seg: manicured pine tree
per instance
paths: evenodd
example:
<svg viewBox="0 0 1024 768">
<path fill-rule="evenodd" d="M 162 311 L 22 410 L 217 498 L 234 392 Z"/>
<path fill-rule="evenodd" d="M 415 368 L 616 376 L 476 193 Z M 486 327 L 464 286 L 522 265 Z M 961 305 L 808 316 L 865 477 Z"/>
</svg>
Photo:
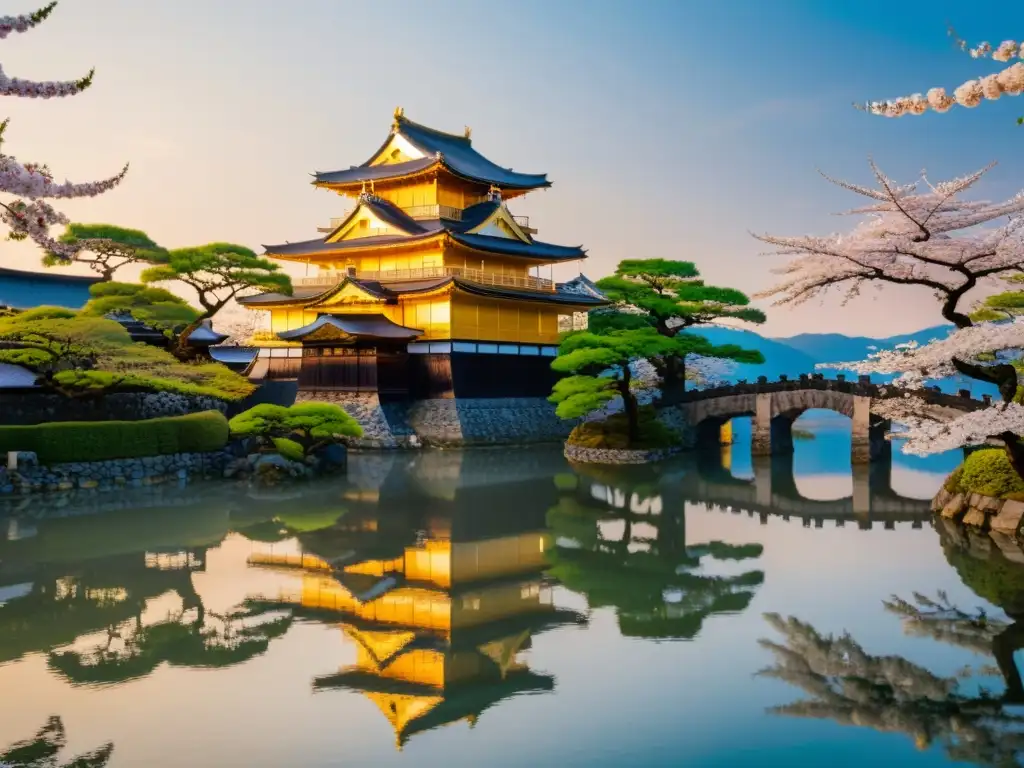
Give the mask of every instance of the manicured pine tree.
<svg viewBox="0 0 1024 768">
<path fill-rule="evenodd" d="M 629 259 L 620 262 L 613 275 L 597 281 L 598 287 L 618 305 L 618 311 L 598 311 L 593 313 L 591 326 L 597 333 L 607 328 L 653 327 L 660 335 L 671 338 L 695 326 L 706 325 L 727 319 L 760 324 L 766 320 L 762 310 L 749 306 L 750 299 L 739 290 L 706 285 L 692 262 L 657 259 Z M 669 355 L 649 358 L 661 377 L 663 401 L 671 403 L 685 388 L 685 356 Z M 760 363 L 765 360 L 759 352 L 729 345 L 717 348 L 720 354 L 710 354 L 739 362 Z"/>
<path fill-rule="evenodd" d="M 117 270 L 131 263 L 154 263 L 164 258 L 166 252 L 144 232 L 108 224 L 87 224 L 71 222 L 60 239 L 61 243 L 72 245 L 77 249 L 70 258 L 51 252 L 44 255 L 43 266 L 65 266 L 71 263 L 85 264 L 105 281 L 112 281 Z"/>
</svg>

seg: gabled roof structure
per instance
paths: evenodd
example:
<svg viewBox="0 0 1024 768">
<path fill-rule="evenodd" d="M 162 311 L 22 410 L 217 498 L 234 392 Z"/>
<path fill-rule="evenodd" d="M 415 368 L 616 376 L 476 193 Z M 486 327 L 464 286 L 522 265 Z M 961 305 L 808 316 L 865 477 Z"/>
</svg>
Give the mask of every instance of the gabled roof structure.
<svg viewBox="0 0 1024 768">
<path fill-rule="evenodd" d="M 268 257 L 303 260 L 308 257 L 418 243 L 436 240 L 445 240 L 482 253 L 516 256 L 545 263 L 584 259 L 587 252 L 580 246 L 563 246 L 534 240 L 529 233 L 519 227 L 502 203 L 496 200 L 479 203 L 462 211 L 461 221 L 442 218 L 414 219 L 393 203 L 370 194 L 362 194 L 356 206 L 334 230 L 322 238 L 298 242 L 263 246 Z M 367 214 L 398 233 L 342 239 L 356 220 Z M 497 218 L 502 219 L 517 237 L 503 237 L 485 234 L 480 231 Z"/>
<path fill-rule="evenodd" d="M 434 278 L 385 282 L 348 277 L 336 285 L 328 287 L 321 286 L 309 288 L 300 295 L 288 296 L 281 294 L 271 293 L 239 298 L 239 303 L 246 307 L 276 306 L 295 304 L 315 309 L 348 286 L 354 286 L 371 297 L 379 299 L 384 303 L 397 303 L 399 297 L 449 288 L 484 297 L 507 298 L 528 302 L 563 304 L 577 306 L 604 306 L 611 302 L 601 294 L 593 295 L 573 291 L 571 284 L 559 284 L 554 291 L 526 291 L 481 283 L 455 276 L 443 276 Z M 330 315 L 324 315 L 321 319 L 302 328 L 279 334 L 283 340 L 287 334 L 301 334 L 316 330 L 311 327 Z M 331 308 L 325 307 L 324 312 L 331 312 Z"/>
<path fill-rule="evenodd" d="M 374 339 L 396 341 L 410 341 L 423 334 L 422 330 L 409 328 L 396 324 L 382 314 L 324 314 L 308 325 L 289 331 L 280 332 L 277 336 L 286 341 L 299 341 L 336 340 L 348 338 Z"/>
<path fill-rule="evenodd" d="M 500 166 L 483 156 L 473 147 L 468 130 L 462 136 L 440 131 L 414 122 L 406 118 L 400 107 L 396 111 L 391 131 L 379 149 L 364 164 L 346 169 L 314 174 L 314 185 L 331 188 L 360 184 L 364 182 L 402 179 L 442 169 L 468 181 L 497 186 L 508 191 L 518 190 L 525 191 L 552 186 L 544 174 L 521 173 Z M 405 160 L 398 162 L 388 162 L 388 151 L 397 152 Z"/>
</svg>

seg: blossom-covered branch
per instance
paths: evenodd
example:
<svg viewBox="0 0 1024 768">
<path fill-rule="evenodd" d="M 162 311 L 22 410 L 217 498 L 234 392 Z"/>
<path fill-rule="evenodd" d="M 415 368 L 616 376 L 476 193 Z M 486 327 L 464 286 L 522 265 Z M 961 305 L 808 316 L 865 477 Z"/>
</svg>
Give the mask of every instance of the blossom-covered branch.
<svg viewBox="0 0 1024 768">
<path fill-rule="evenodd" d="M 920 387 L 928 380 L 941 379 L 961 373 L 954 361 L 963 360 L 976 360 L 981 357 L 1009 350 L 1024 349 L 1024 318 L 1002 323 L 987 323 L 956 330 L 944 339 L 936 339 L 922 346 L 914 342 L 898 345 L 894 349 L 876 352 L 863 361 L 820 364 L 816 367 L 825 369 L 848 370 L 861 374 L 879 373 L 884 375 L 899 374 L 893 383 L 907 387 Z"/>
<path fill-rule="evenodd" d="M 930 89 L 925 95 L 918 93 L 889 100 L 868 102 L 857 107 L 873 114 L 888 117 L 900 117 L 907 114 L 920 115 L 930 110 L 943 114 L 956 104 L 970 109 L 977 106 L 984 100 L 998 100 L 1003 94 L 1015 96 L 1024 92 L 1024 63 L 1018 61 L 1000 71 L 980 78 L 967 80 L 955 89 L 952 96 L 948 95 L 945 89 L 940 87 Z M 1024 42 L 1005 40 L 996 47 L 985 41 L 972 47 L 950 28 L 949 33 L 954 39 L 958 48 L 976 59 L 988 58 L 1005 64 L 1016 58 L 1024 59 Z"/>
<path fill-rule="evenodd" d="M 43 200 L 91 197 L 104 193 L 119 184 L 127 172 L 127 165 L 117 175 L 101 181 L 88 183 L 56 182 L 46 164 L 21 163 L 13 156 L 0 153 L 0 192 L 18 197 L 12 202 L 0 204 L 0 218 L 10 229 L 10 238 L 16 240 L 31 239 L 53 258 L 71 260 L 80 247 L 80 243 L 58 241 L 49 235 L 50 226 L 68 224 L 68 219 Z M 7 77 L 0 65 L 0 94 L 33 98 L 48 98 L 74 95 L 89 87 L 93 78 L 93 70 L 79 80 L 59 82 L 39 82 Z M 28 15 L 0 17 L 0 39 L 6 38 L 11 32 L 24 32 L 46 19 L 57 5 L 56 1 Z M 0 123 L 0 146 L 8 124 L 6 120 Z"/>
<path fill-rule="evenodd" d="M 970 317 L 956 309 L 961 297 L 988 278 L 1024 268 L 1024 193 L 998 203 L 961 200 L 958 196 L 976 184 L 989 167 L 959 179 L 933 184 L 924 178 L 918 183 L 898 185 L 871 163 L 878 187 L 872 188 L 824 177 L 839 186 L 869 199 L 872 203 L 848 212 L 865 217 L 850 233 L 825 236 L 793 236 L 753 235 L 759 240 L 777 248 L 772 254 L 791 257 L 787 264 L 773 271 L 784 276 L 780 282 L 755 297 L 775 299 L 776 305 L 805 303 L 835 288 L 844 292 L 844 301 L 856 297 L 867 283 L 913 285 L 929 288 L 941 297 L 943 317 L 961 328 L 971 325 Z M 1002 218 L 1009 219 L 998 227 L 978 227 Z"/>
<path fill-rule="evenodd" d="M 922 456 L 946 452 L 968 445 L 980 445 L 1004 436 L 1024 434 L 1024 406 L 1014 402 L 1002 403 L 944 420 L 934 413 L 935 409 L 914 397 L 889 400 L 879 400 L 871 410 L 877 415 L 904 425 L 908 431 L 892 433 L 891 437 L 906 440 L 903 449 L 904 453 Z"/>
</svg>

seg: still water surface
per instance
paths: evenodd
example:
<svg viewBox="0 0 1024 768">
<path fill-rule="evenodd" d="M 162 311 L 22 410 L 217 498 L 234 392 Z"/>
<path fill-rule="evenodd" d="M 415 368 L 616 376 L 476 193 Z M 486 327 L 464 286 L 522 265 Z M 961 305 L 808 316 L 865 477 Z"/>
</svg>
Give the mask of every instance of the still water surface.
<svg viewBox="0 0 1024 768">
<path fill-rule="evenodd" d="M 722 454 L 629 470 L 573 471 L 555 449 L 352 456 L 348 479 L 303 490 L 253 494 L 217 485 L 168 490 L 162 496 L 128 501 L 125 510 L 0 506 L 0 753 L 14 745 L 36 749 L 65 740 L 59 766 L 87 753 L 93 766 L 320 766 L 447 765 L 930 766 L 951 764 L 1014 765 L 1023 750 L 1019 684 L 1012 655 L 1022 640 L 1012 617 L 1024 614 L 1024 557 L 932 522 L 927 503 L 959 456 L 912 463 L 898 456 L 890 471 L 851 472 L 848 434 L 824 428 L 789 461 L 753 462 L 744 441 Z M 915 592 L 942 604 L 915 609 Z M 965 618 L 980 607 L 988 617 L 983 623 Z M 43 741 L 26 745 L 49 722 Z"/>
</svg>

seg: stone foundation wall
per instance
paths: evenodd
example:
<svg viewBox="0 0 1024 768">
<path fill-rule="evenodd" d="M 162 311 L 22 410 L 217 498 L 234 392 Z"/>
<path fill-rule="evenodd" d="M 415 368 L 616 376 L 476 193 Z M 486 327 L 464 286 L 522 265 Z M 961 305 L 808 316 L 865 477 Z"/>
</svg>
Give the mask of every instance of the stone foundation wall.
<svg viewBox="0 0 1024 768">
<path fill-rule="evenodd" d="M 304 391 L 297 396 L 297 402 L 328 402 L 340 405 L 362 425 L 364 432 L 363 439 L 346 441 L 348 447 L 376 449 L 413 448 L 424 446 L 455 447 L 486 445 L 509 445 L 565 441 L 574 423 L 557 418 L 555 407 L 544 398 L 442 399 L 434 399 L 405 402 L 381 403 L 376 394 L 360 393 Z"/>
<path fill-rule="evenodd" d="M 680 448 L 672 449 L 640 450 L 626 449 L 611 449 L 589 448 L 566 444 L 564 451 L 565 456 L 570 462 L 609 465 L 644 464 L 663 460 L 679 452 Z"/>
<path fill-rule="evenodd" d="M 1024 501 L 1009 500 L 978 494 L 951 493 L 944 488 L 933 499 L 932 510 L 944 518 L 987 531 L 992 531 L 1021 540 L 1024 539 Z"/>
<path fill-rule="evenodd" d="M 186 453 L 129 459 L 59 464 L 48 466 L 39 466 L 33 453 L 19 453 L 18 469 L 0 468 L 0 495 L 76 491 L 108 491 L 126 488 L 140 488 L 174 482 L 185 483 L 195 478 L 221 476 L 226 465 L 235 458 L 230 450 L 207 453 Z"/>
<path fill-rule="evenodd" d="M 574 424 L 555 416 L 555 406 L 543 398 L 476 399 L 439 399 L 416 401 L 410 404 L 406 417 L 409 425 L 422 443 L 433 446 L 450 447 L 489 445 L 513 445 L 565 441 Z"/>
<path fill-rule="evenodd" d="M 0 394 L 0 425 L 31 425 L 56 421 L 96 421 L 119 420 L 134 421 L 160 417 L 184 415 L 190 413 L 212 410 L 227 411 L 227 403 L 216 398 L 188 396 L 171 393 L 110 393 L 97 398 L 68 398 L 61 395 L 44 393 L 24 393 L 20 394 Z"/>
</svg>

